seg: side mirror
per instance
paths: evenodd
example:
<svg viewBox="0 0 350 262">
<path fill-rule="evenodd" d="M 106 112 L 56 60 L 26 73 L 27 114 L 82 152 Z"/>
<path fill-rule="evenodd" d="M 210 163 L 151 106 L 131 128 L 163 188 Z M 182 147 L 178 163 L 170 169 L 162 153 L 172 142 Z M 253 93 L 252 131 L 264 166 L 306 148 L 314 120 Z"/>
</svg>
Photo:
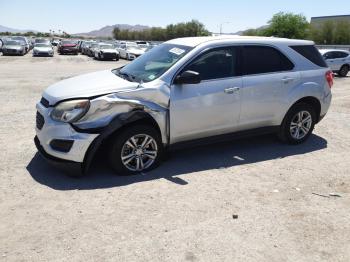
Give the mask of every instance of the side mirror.
<svg viewBox="0 0 350 262">
<path fill-rule="evenodd" d="M 197 72 L 188 70 L 182 73 L 176 77 L 174 83 L 177 84 L 197 84 L 201 82 L 201 78 L 199 73 Z"/>
</svg>

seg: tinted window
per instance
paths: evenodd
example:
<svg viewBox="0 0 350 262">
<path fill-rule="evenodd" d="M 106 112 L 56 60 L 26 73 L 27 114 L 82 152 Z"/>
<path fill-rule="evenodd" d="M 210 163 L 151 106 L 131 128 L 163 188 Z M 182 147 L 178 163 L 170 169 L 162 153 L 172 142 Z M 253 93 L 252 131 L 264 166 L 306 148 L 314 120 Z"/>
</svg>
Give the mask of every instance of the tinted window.
<svg viewBox="0 0 350 262">
<path fill-rule="evenodd" d="M 274 48 L 270 47 L 262 46 L 245 46 L 243 49 L 243 68 L 245 74 L 249 75 L 266 73 L 287 71 L 291 70 L 295 67 L 290 60 L 284 55 L 279 51 Z"/>
<path fill-rule="evenodd" d="M 328 67 L 319 51 L 317 50 L 315 46 L 311 45 L 305 45 L 301 46 L 290 46 L 291 48 L 310 61 L 316 65 L 320 66 L 321 67 Z"/>
<path fill-rule="evenodd" d="M 197 58 L 189 65 L 185 69 L 184 71 L 189 70 L 194 71 L 200 73 L 201 79 L 204 80 L 217 79 L 231 77 L 237 74 L 235 72 L 235 68 L 237 49 L 235 48 L 230 48 L 227 47 L 223 48 L 219 48 L 208 51 Z"/>
<path fill-rule="evenodd" d="M 334 53 L 336 53 L 336 58 L 344 58 L 348 56 L 349 56 L 349 54 L 342 52 L 338 52 L 340 51 Z"/>
<path fill-rule="evenodd" d="M 326 59 L 335 59 L 336 57 L 335 52 L 328 52 L 326 53 L 322 56 Z"/>
</svg>

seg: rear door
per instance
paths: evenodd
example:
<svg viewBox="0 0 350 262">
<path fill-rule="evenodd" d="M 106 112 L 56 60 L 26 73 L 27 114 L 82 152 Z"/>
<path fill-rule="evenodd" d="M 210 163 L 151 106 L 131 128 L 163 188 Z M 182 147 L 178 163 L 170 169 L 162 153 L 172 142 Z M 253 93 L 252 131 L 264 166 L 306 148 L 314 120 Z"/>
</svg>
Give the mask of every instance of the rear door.
<svg viewBox="0 0 350 262">
<path fill-rule="evenodd" d="M 289 91 L 294 86 L 300 81 L 300 74 L 293 71 L 294 65 L 287 57 L 274 47 L 261 45 L 244 45 L 242 49 L 243 77 L 243 85 L 241 95 L 242 102 L 241 106 L 240 125 L 242 129 L 249 129 L 275 125 L 274 121 L 281 112 Z"/>
</svg>

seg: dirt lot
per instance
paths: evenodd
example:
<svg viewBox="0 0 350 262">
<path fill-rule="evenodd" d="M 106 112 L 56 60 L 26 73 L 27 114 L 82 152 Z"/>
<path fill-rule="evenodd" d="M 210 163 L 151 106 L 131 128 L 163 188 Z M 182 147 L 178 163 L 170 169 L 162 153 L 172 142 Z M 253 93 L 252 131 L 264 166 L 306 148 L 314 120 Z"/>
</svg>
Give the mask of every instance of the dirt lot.
<svg viewBox="0 0 350 262">
<path fill-rule="evenodd" d="M 265 136 L 181 151 L 172 153 L 169 159 L 158 169 L 145 175 L 126 177 L 115 176 L 102 160 L 95 164 L 90 174 L 82 179 L 69 178 L 45 163 L 37 154 L 33 141 L 34 133 L 35 105 L 45 88 L 56 81 L 82 73 L 116 67 L 125 62 L 98 62 L 84 56 L 55 56 L 53 59 L 26 57 L 0 57 L 0 160 L 0 261 L 350 261 L 350 87 L 350 78 L 335 80 L 333 105 L 328 115 L 316 128 L 315 133 L 307 143 L 299 146 L 289 146 L 281 144 L 272 136 Z M 342 197 L 323 197 L 311 193 L 327 195 L 333 191 Z M 238 215 L 238 219 L 233 219 L 233 215 Z"/>
</svg>

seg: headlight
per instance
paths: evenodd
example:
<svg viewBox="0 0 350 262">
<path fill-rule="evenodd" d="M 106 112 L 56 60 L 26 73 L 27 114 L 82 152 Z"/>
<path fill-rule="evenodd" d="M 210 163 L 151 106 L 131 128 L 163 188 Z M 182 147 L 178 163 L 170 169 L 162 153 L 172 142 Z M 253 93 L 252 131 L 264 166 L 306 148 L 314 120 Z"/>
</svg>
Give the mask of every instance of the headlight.
<svg viewBox="0 0 350 262">
<path fill-rule="evenodd" d="M 78 120 L 85 115 L 88 110 L 89 110 L 90 104 L 89 100 L 83 99 L 85 100 L 75 100 L 63 102 L 59 103 L 51 112 L 51 118 L 56 121 L 67 122 L 71 123 Z"/>
</svg>

